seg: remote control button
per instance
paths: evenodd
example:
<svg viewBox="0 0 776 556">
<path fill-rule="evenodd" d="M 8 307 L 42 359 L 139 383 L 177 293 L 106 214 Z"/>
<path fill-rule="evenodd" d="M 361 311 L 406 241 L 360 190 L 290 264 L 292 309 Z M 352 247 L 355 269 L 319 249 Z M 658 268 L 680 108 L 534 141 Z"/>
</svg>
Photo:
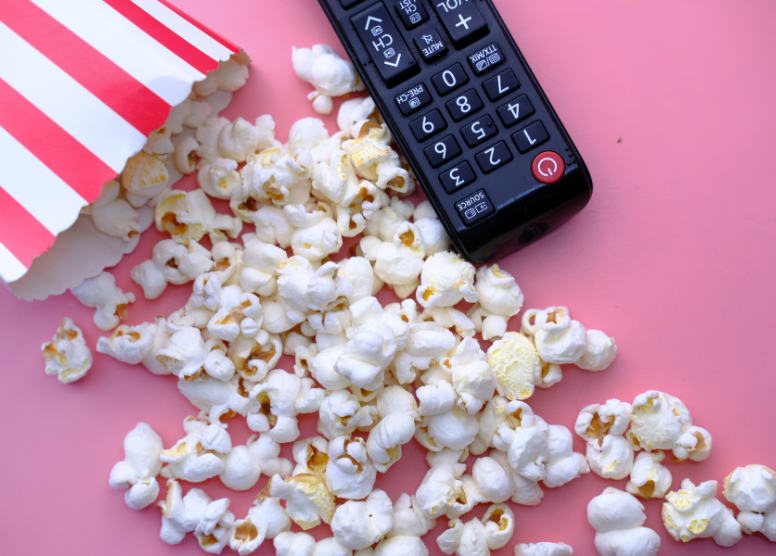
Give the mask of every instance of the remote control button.
<svg viewBox="0 0 776 556">
<path fill-rule="evenodd" d="M 439 178 L 443 186 L 448 193 L 452 193 L 459 189 L 468 185 L 476 180 L 476 175 L 468 162 L 464 161 L 450 170 L 440 174 Z"/>
<path fill-rule="evenodd" d="M 509 94 L 520 87 L 520 83 L 514 73 L 511 69 L 507 69 L 494 77 L 485 81 L 483 87 L 488 97 L 491 101 L 495 101 Z"/>
<path fill-rule="evenodd" d="M 551 151 L 545 151 L 536 156 L 532 164 L 532 172 L 535 178 L 542 183 L 547 184 L 551 184 L 557 182 L 564 175 L 565 169 L 565 164 L 562 157 L 556 153 Z"/>
<path fill-rule="evenodd" d="M 420 84 L 400 94 L 395 97 L 396 102 L 399 107 L 402 114 L 406 116 L 409 115 L 432 102 L 432 98 L 430 93 L 424 84 Z"/>
<path fill-rule="evenodd" d="M 343 8 L 347 9 L 361 2 L 363 0 L 340 0 L 341 4 L 342 4 Z"/>
<path fill-rule="evenodd" d="M 455 205 L 461 219 L 467 227 L 473 225 L 494 213 L 495 209 L 484 191 L 482 189 L 469 196 L 458 201 Z"/>
<path fill-rule="evenodd" d="M 483 172 L 487 174 L 501 167 L 511 161 L 514 158 L 509 149 L 504 141 L 500 141 L 491 147 L 476 155 L 476 159 Z"/>
<path fill-rule="evenodd" d="M 474 147 L 498 134 L 498 129 L 490 116 L 486 115 L 469 125 L 464 127 L 461 132 L 467 145 L 470 147 Z"/>
<path fill-rule="evenodd" d="M 414 41 L 421 54 L 425 60 L 429 60 L 445 52 L 447 48 L 438 31 L 434 28 L 431 28 L 420 34 L 415 36 Z"/>
<path fill-rule="evenodd" d="M 426 148 L 424 151 L 432 167 L 436 168 L 461 154 L 461 149 L 455 138 L 451 134 L 431 146 Z"/>
<path fill-rule="evenodd" d="M 470 65 L 477 76 L 481 75 L 504 62 L 505 58 L 504 54 L 497 43 L 493 43 L 468 57 Z"/>
<path fill-rule="evenodd" d="M 488 33 L 488 27 L 473 0 L 433 0 L 436 11 L 446 30 L 455 45 L 459 49 Z"/>
<path fill-rule="evenodd" d="M 412 29 L 424 22 L 428 20 L 429 16 L 426 10 L 419 0 L 401 0 L 394 5 L 397 11 L 404 24 L 407 29 Z"/>
<path fill-rule="evenodd" d="M 528 99 L 525 95 L 521 95 L 516 99 L 506 104 L 498 109 L 499 116 L 505 126 L 510 127 L 530 116 L 534 113 L 534 108 Z"/>
<path fill-rule="evenodd" d="M 456 98 L 446 103 L 447 108 L 454 121 L 459 121 L 480 110 L 484 106 L 480 98 L 474 89 L 470 89 Z"/>
<path fill-rule="evenodd" d="M 461 64 L 455 64 L 455 65 L 432 77 L 432 82 L 440 95 L 444 95 L 468 83 L 469 79 Z"/>
<path fill-rule="evenodd" d="M 512 137 L 520 153 L 523 154 L 545 142 L 549 139 L 549 134 L 540 120 L 515 133 Z"/>
<path fill-rule="evenodd" d="M 420 68 L 412 56 L 405 42 L 382 2 L 379 2 L 351 18 L 353 24 L 381 76 L 389 88 L 394 86 L 418 72 Z"/>
<path fill-rule="evenodd" d="M 420 142 L 422 142 L 447 128 L 447 124 L 441 113 L 436 109 L 411 123 L 410 127 L 416 139 Z"/>
</svg>

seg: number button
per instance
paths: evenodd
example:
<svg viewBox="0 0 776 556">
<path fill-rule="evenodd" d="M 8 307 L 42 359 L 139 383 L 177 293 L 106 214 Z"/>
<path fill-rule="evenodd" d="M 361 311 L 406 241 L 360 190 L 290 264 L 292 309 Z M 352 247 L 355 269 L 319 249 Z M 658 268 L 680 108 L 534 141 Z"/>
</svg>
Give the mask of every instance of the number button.
<svg viewBox="0 0 776 556">
<path fill-rule="evenodd" d="M 439 178 L 443 186 L 448 193 L 451 193 L 476 181 L 476 175 L 468 162 L 465 161 L 450 170 L 440 174 Z"/>
<path fill-rule="evenodd" d="M 493 146 L 478 154 L 475 157 L 482 171 L 487 174 L 501 167 L 511 161 L 513 157 L 509 149 L 504 141 L 500 141 Z"/>
<path fill-rule="evenodd" d="M 480 110 L 484 105 L 474 89 L 470 89 L 458 97 L 446 103 L 447 108 L 454 121 L 459 121 Z"/>
<path fill-rule="evenodd" d="M 442 115 L 439 111 L 435 109 L 422 117 L 414 121 L 409 125 L 415 137 L 419 142 L 423 142 L 430 137 L 442 131 L 448 127 Z"/>
<path fill-rule="evenodd" d="M 514 125 L 518 122 L 528 117 L 534 113 L 534 108 L 528 99 L 525 95 L 521 95 L 516 99 L 506 104 L 498 109 L 499 116 L 505 126 L 510 127 Z"/>
<path fill-rule="evenodd" d="M 438 31 L 433 27 L 415 36 L 414 41 L 424 60 L 429 60 L 445 52 L 447 48 Z"/>
<path fill-rule="evenodd" d="M 461 64 L 456 64 L 446 70 L 432 77 L 432 82 L 440 95 L 444 95 L 468 83 L 469 79 Z"/>
<path fill-rule="evenodd" d="M 483 86 L 487 96 L 491 101 L 495 101 L 511 93 L 519 88 L 520 84 L 512 69 L 507 69 L 496 76 L 486 81 Z"/>
<path fill-rule="evenodd" d="M 404 24 L 407 29 L 412 29 L 429 19 L 428 18 L 428 14 L 426 10 L 419 0 L 400 0 L 395 6 L 398 13 Z"/>
<path fill-rule="evenodd" d="M 487 34 L 488 30 L 487 25 L 475 4 L 474 0 L 432 0 L 435 9 L 457 49 Z"/>
<path fill-rule="evenodd" d="M 424 151 L 433 168 L 436 168 L 461 154 L 461 149 L 455 138 L 451 134 L 431 146 L 426 148 Z"/>
<path fill-rule="evenodd" d="M 549 134 L 540 120 L 515 133 L 512 137 L 518 149 L 521 154 L 525 153 L 545 142 L 549 139 Z"/>
<path fill-rule="evenodd" d="M 497 134 L 498 130 L 491 117 L 486 115 L 482 118 L 463 128 L 461 132 L 467 145 L 470 147 L 474 147 L 491 138 Z"/>
</svg>

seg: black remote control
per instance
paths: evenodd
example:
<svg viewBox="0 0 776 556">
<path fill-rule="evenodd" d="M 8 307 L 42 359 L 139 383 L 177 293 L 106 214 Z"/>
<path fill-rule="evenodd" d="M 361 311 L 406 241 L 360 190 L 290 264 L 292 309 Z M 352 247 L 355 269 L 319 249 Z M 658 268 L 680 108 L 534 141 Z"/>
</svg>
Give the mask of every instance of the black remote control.
<svg viewBox="0 0 776 556">
<path fill-rule="evenodd" d="M 473 263 L 483 263 L 522 248 L 557 227 L 584 208 L 592 194 L 592 182 L 584 162 L 499 15 L 491 0 L 319 0 L 408 162 L 459 252 Z"/>
</svg>

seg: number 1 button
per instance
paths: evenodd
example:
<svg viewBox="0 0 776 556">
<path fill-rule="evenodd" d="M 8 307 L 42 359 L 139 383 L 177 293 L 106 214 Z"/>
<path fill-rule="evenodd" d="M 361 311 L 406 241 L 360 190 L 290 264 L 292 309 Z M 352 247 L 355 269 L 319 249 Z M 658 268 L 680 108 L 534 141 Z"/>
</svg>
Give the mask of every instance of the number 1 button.
<svg viewBox="0 0 776 556">
<path fill-rule="evenodd" d="M 462 151 L 456 139 L 451 134 L 431 146 L 426 148 L 424 151 L 429 161 L 434 168 L 438 167 L 459 155 Z"/>
<path fill-rule="evenodd" d="M 513 157 L 505 142 L 501 141 L 491 147 L 476 155 L 476 159 L 483 172 L 487 174 L 495 170 L 511 161 Z"/>
</svg>

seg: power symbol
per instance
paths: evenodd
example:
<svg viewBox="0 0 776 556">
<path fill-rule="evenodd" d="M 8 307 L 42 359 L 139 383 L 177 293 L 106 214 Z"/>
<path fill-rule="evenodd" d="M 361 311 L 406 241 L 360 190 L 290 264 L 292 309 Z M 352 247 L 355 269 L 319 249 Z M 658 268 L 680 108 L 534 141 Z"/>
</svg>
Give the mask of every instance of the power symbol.
<svg viewBox="0 0 776 556">
<path fill-rule="evenodd" d="M 545 151 L 536 156 L 532 164 L 532 172 L 534 177 L 541 183 L 549 184 L 557 182 L 563 175 L 565 171 L 565 164 L 561 156 L 554 152 L 550 151 Z"/>
</svg>

